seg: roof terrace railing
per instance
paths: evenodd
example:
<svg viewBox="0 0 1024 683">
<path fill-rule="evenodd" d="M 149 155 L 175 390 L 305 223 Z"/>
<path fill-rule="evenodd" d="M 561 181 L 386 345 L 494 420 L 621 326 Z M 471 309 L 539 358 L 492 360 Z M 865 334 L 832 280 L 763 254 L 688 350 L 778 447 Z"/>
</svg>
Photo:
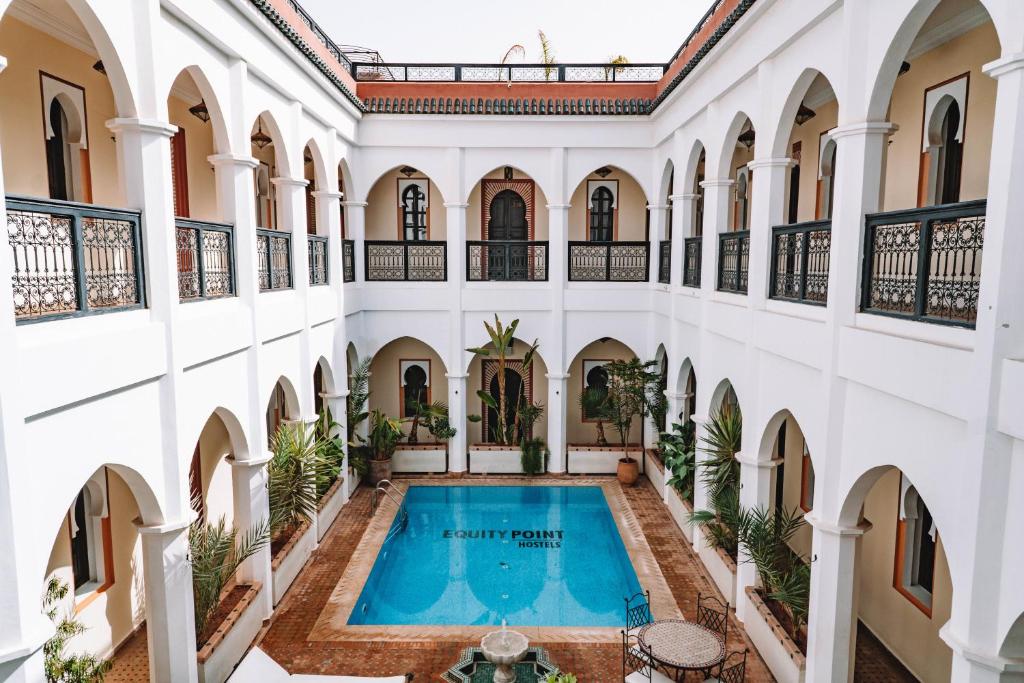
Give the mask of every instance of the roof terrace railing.
<svg viewBox="0 0 1024 683">
<path fill-rule="evenodd" d="M 314 35 L 325 47 L 334 58 L 347 69 L 352 69 L 352 64 L 339 45 L 335 43 L 319 25 L 303 7 L 300 3 L 295 0 L 288 0 L 288 5 L 292 8 L 307 27 L 311 30 Z"/>
<path fill-rule="evenodd" d="M 470 82 L 474 83 L 503 82 L 533 83 L 554 82 L 586 83 L 605 82 L 643 83 L 659 81 L 665 73 L 666 65 L 658 63 L 616 64 L 601 63 L 561 64 L 514 64 L 400 63 L 352 63 L 351 74 L 358 82 Z"/>
</svg>

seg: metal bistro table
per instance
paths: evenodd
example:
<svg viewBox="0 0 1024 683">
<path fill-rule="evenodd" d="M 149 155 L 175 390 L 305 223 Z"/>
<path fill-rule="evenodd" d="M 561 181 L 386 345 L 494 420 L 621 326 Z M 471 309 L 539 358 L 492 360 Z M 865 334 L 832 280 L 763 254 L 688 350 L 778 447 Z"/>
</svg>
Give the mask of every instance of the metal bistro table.
<svg viewBox="0 0 1024 683">
<path fill-rule="evenodd" d="M 683 681 L 687 671 L 699 671 L 709 674 L 711 669 L 721 663 L 725 656 L 725 644 L 721 637 L 713 631 L 698 624 L 680 619 L 668 619 L 655 621 L 643 627 L 638 634 L 638 645 L 655 663 L 676 671 L 675 681 Z"/>
</svg>

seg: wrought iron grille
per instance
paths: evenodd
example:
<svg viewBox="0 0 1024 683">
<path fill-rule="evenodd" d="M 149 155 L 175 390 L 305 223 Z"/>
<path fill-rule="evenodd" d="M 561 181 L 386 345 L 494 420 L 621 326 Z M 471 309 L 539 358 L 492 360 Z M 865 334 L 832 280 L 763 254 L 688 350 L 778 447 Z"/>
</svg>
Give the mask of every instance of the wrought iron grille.
<svg viewBox="0 0 1024 683">
<path fill-rule="evenodd" d="M 466 269 L 467 281 L 546 281 L 548 277 L 548 241 L 509 241 L 489 240 L 487 241 L 468 241 L 466 245 L 467 252 Z"/>
<path fill-rule="evenodd" d="M 342 255 L 343 277 L 343 282 L 347 283 L 355 281 L 355 245 L 354 240 L 342 240 Z"/>
<path fill-rule="evenodd" d="M 670 284 L 671 280 L 671 241 L 665 240 L 659 242 L 659 283 L 666 284 Z"/>
<path fill-rule="evenodd" d="M 648 263 L 649 244 L 644 242 L 569 241 L 569 281 L 604 281 L 627 282 L 647 282 L 649 269 Z"/>
<path fill-rule="evenodd" d="M 831 237 L 831 221 L 817 221 L 773 228 L 771 263 L 770 298 L 822 305 L 827 304 L 828 283 Z"/>
<path fill-rule="evenodd" d="M 356 81 L 463 82 L 658 82 L 665 73 L 666 65 L 653 63 L 629 64 L 587 63 L 581 64 L 518 64 L 514 65 L 492 64 L 412 63 L 382 63 L 366 64 L 352 63 L 352 74 Z"/>
<path fill-rule="evenodd" d="M 720 233 L 719 239 L 718 291 L 746 294 L 748 287 L 749 259 L 749 231 L 738 231 L 727 233 Z"/>
<path fill-rule="evenodd" d="M 8 196 L 6 201 L 8 237 L 13 259 L 12 289 L 16 320 L 22 322 L 145 306 L 141 237 L 141 213 L 67 202 Z"/>
<path fill-rule="evenodd" d="M 183 301 L 218 298 L 234 295 L 234 247 L 232 226 L 180 218 L 175 218 L 179 298 Z"/>
<path fill-rule="evenodd" d="M 968 202 L 869 215 L 866 219 L 864 263 L 861 310 L 866 312 L 974 328 L 977 313 L 986 217 L 986 200 Z"/>
<path fill-rule="evenodd" d="M 263 229 L 257 229 L 257 241 L 259 261 L 258 279 L 260 291 L 287 289 L 292 287 L 291 260 L 291 235 L 286 232 Z"/>
<path fill-rule="evenodd" d="M 309 282 L 311 286 L 322 285 L 328 285 L 328 238 L 324 236 L 308 235 L 307 240 L 308 250 Z"/>
<path fill-rule="evenodd" d="M 447 270 L 447 244 L 443 241 L 366 241 L 365 246 L 365 281 L 445 281 Z"/>
<path fill-rule="evenodd" d="M 701 284 L 702 237 L 698 237 L 684 238 L 683 257 L 683 285 L 689 287 L 699 288 Z"/>
</svg>

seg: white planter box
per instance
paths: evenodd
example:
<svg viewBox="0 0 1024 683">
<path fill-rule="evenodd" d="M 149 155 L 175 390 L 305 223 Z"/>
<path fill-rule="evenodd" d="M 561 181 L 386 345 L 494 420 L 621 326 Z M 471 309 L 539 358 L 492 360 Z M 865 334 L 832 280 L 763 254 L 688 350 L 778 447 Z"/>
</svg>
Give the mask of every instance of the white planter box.
<svg viewBox="0 0 1024 683">
<path fill-rule="evenodd" d="M 273 606 L 277 605 L 309 559 L 316 544 L 315 534 L 312 526 L 307 526 L 299 530 L 290 540 L 288 545 L 282 549 L 272 563 L 272 584 Z"/>
<path fill-rule="evenodd" d="M 263 624 L 263 615 L 260 607 L 265 599 L 262 594 L 265 589 L 255 584 L 227 619 L 234 621 L 222 635 L 215 634 L 207 644 L 197 653 L 198 683 L 224 683 L 248 650 Z"/>
<path fill-rule="evenodd" d="M 655 488 L 659 495 L 663 495 L 666 478 L 664 471 L 663 466 L 649 450 L 644 452 L 644 470 L 647 477 Z"/>
<path fill-rule="evenodd" d="M 317 541 L 322 540 L 330 527 L 340 512 L 345 503 L 345 495 L 343 495 L 343 487 L 346 485 L 343 479 L 339 478 L 325 494 L 318 507 L 317 518 Z"/>
<path fill-rule="evenodd" d="M 523 474 L 521 463 L 521 450 L 517 447 L 483 447 L 471 446 L 469 450 L 469 472 L 476 474 Z"/>
<path fill-rule="evenodd" d="M 688 502 L 684 501 L 678 493 L 673 489 L 669 489 L 667 493 L 666 503 L 672 517 L 688 541 L 693 543 L 693 527 L 689 522 L 692 512 L 692 508 Z"/>
<path fill-rule="evenodd" d="M 347 482 L 349 489 L 349 497 L 351 497 L 358 487 L 361 481 L 361 476 L 356 473 L 355 471 L 350 469 L 349 471 L 349 475 L 347 478 Z"/>
<path fill-rule="evenodd" d="M 736 597 L 736 572 L 735 565 L 727 555 L 717 549 L 704 546 L 699 549 L 698 554 L 719 590 L 730 604 L 735 605 Z"/>
<path fill-rule="evenodd" d="M 571 474 L 616 474 L 619 460 L 624 457 L 624 452 L 621 448 L 594 446 L 575 446 L 569 445 L 568 452 L 567 472 Z M 639 450 L 630 449 L 630 455 L 636 459 L 640 455 Z"/>
<path fill-rule="evenodd" d="M 744 624 L 748 636 L 774 676 L 779 683 L 805 683 L 806 659 L 792 640 L 784 632 L 780 624 L 753 588 L 747 587 L 746 598 L 754 609 L 748 610 L 749 616 Z"/>
<path fill-rule="evenodd" d="M 447 471 L 447 449 L 444 443 L 411 447 L 407 446 L 399 447 L 394 454 L 392 461 L 392 473 L 443 473 Z"/>
</svg>

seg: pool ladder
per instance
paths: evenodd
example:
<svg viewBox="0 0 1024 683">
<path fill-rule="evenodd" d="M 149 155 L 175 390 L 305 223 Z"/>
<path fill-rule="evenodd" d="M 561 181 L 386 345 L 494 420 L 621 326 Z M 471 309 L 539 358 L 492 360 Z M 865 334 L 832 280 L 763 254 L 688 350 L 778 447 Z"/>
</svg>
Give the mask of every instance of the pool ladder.
<svg viewBox="0 0 1024 683">
<path fill-rule="evenodd" d="M 398 523 L 392 526 L 384 542 L 385 544 L 392 538 L 406 529 L 408 525 L 408 512 L 405 503 L 405 494 L 400 490 L 389 479 L 382 479 L 374 490 L 371 499 L 371 516 L 375 513 L 379 505 L 381 495 L 386 496 L 398 506 Z"/>
</svg>

